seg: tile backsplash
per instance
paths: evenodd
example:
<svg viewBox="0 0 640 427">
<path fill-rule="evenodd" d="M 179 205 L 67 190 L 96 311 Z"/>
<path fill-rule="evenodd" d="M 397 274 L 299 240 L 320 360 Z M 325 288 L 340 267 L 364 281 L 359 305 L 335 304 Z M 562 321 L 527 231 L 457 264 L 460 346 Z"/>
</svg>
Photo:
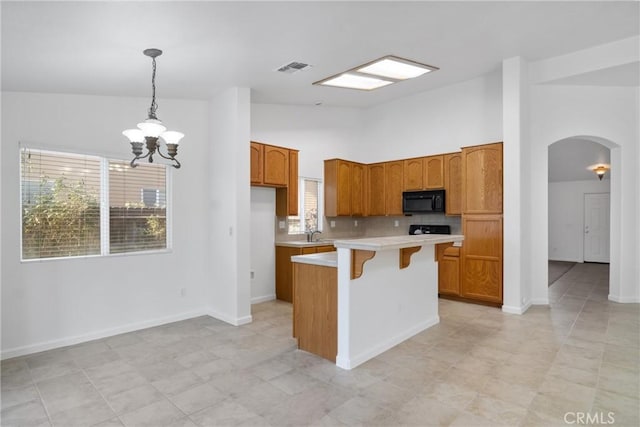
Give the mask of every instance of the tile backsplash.
<svg viewBox="0 0 640 427">
<path fill-rule="evenodd" d="M 363 217 L 323 217 L 323 232 L 319 238 L 328 239 L 353 238 L 399 235 L 407 235 L 410 224 L 450 225 L 452 234 L 462 234 L 461 221 L 461 216 L 446 216 L 440 213 L 405 216 Z M 275 232 L 276 241 L 292 241 L 305 239 L 305 235 L 289 235 L 286 228 L 281 230 L 278 226 L 279 221 L 286 221 L 287 217 L 277 217 L 275 223 Z"/>
</svg>

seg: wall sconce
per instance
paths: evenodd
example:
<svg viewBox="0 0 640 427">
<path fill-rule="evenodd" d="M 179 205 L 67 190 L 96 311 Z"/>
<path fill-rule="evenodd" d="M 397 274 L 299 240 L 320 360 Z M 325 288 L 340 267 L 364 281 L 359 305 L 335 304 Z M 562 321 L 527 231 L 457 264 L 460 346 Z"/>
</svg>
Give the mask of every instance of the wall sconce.
<svg viewBox="0 0 640 427">
<path fill-rule="evenodd" d="M 601 164 L 596 166 L 592 168 L 592 171 L 598 176 L 599 180 L 602 180 L 605 174 L 609 169 L 610 171 L 610 166 Z"/>
</svg>

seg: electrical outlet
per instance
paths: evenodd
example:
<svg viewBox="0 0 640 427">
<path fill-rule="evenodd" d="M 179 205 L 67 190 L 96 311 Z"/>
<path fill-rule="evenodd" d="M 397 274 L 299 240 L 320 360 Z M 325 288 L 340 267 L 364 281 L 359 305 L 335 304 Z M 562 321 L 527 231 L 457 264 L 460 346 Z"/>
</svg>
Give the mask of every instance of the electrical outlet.
<svg viewBox="0 0 640 427">
<path fill-rule="evenodd" d="M 398 220 L 394 220 L 394 227 L 399 227 L 399 222 Z"/>
<path fill-rule="evenodd" d="M 330 222 L 330 226 L 331 228 L 335 228 L 336 224 L 334 220 L 331 220 Z"/>
<path fill-rule="evenodd" d="M 354 227 L 358 227 L 358 220 L 354 220 Z"/>
<path fill-rule="evenodd" d="M 278 225 L 279 227 L 279 229 L 284 230 L 286 226 L 285 221 L 279 221 Z"/>
</svg>

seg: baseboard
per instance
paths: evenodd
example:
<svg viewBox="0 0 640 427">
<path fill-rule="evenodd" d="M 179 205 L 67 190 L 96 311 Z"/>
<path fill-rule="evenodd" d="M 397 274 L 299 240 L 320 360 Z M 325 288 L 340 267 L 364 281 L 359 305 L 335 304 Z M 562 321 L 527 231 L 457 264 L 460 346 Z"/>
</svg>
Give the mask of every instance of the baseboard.
<svg viewBox="0 0 640 427">
<path fill-rule="evenodd" d="M 251 299 L 251 304 L 256 304 L 268 301 L 274 300 L 276 299 L 276 295 L 274 294 L 270 294 L 272 295 L 268 295 L 257 297 L 255 297 Z"/>
<path fill-rule="evenodd" d="M 553 258 L 549 258 L 548 261 L 568 262 L 577 263 L 583 263 L 583 260 L 581 259 L 569 259 L 557 258 L 551 259 Z"/>
<path fill-rule="evenodd" d="M 132 323 L 113 328 L 110 328 L 79 335 L 18 347 L 6 350 L 2 350 L 0 357 L 3 360 L 58 348 L 109 337 L 116 335 L 140 330 L 201 316 L 208 315 L 208 310 L 204 308 L 175 315 Z"/>
<path fill-rule="evenodd" d="M 609 294 L 608 297 L 609 300 L 618 303 L 640 303 L 640 298 L 638 297 L 623 297 L 616 295 Z"/>
<path fill-rule="evenodd" d="M 341 368 L 349 370 L 354 368 L 365 362 L 397 345 L 428 328 L 439 323 L 439 315 L 432 318 L 415 326 L 400 334 L 380 344 L 365 351 L 350 359 L 343 357 L 338 354 L 336 358 L 336 365 Z"/>
<path fill-rule="evenodd" d="M 511 306 L 503 305 L 502 307 L 502 311 L 506 313 L 513 314 L 521 315 L 525 313 L 531 306 L 533 301 L 529 301 L 524 304 L 525 305 L 519 306 Z"/>
<path fill-rule="evenodd" d="M 221 313 L 209 308 L 206 314 L 214 318 L 230 324 L 234 326 L 239 326 L 253 322 L 252 321 L 252 316 L 250 315 L 245 316 L 241 317 L 235 317 L 225 314 Z"/>
</svg>

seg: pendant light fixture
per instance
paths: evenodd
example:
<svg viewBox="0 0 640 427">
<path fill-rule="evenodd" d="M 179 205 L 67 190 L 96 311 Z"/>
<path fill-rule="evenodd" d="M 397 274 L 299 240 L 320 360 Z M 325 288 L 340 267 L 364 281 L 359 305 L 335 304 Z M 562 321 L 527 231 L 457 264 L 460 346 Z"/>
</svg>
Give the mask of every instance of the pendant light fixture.
<svg viewBox="0 0 640 427">
<path fill-rule="evenodd" d="M 152 101 L 148 113 L 148 118 L 137 125 L 137 129 L 128 129 L 122 132 L 130 141 L 134 157 L 130 164 L 132 168 L 137 166 L 136 161 L 142 159 L 147 158 L 150 163 L 154 161 L 153 156 L 157 153 L 160 157 L 172 161 L 172 165 L 176 168 L 180 168 L 182 164 L 176 159 L 179 142 L 184 136 L 183 132 L 169 131 L 157 117 L 156 114 L 157 107 L 155 92 L 156 58 L 162 54 L 162 50 L 150 48 L 143 51 L 144 55 L 152 58 Z M 162 139 L 166 145 L 167 155 L 163 154 L 160 149 L 160 139 Z M 146 142 L 147 153 L 143 155 L 143 142 Z"/>
</svg>

